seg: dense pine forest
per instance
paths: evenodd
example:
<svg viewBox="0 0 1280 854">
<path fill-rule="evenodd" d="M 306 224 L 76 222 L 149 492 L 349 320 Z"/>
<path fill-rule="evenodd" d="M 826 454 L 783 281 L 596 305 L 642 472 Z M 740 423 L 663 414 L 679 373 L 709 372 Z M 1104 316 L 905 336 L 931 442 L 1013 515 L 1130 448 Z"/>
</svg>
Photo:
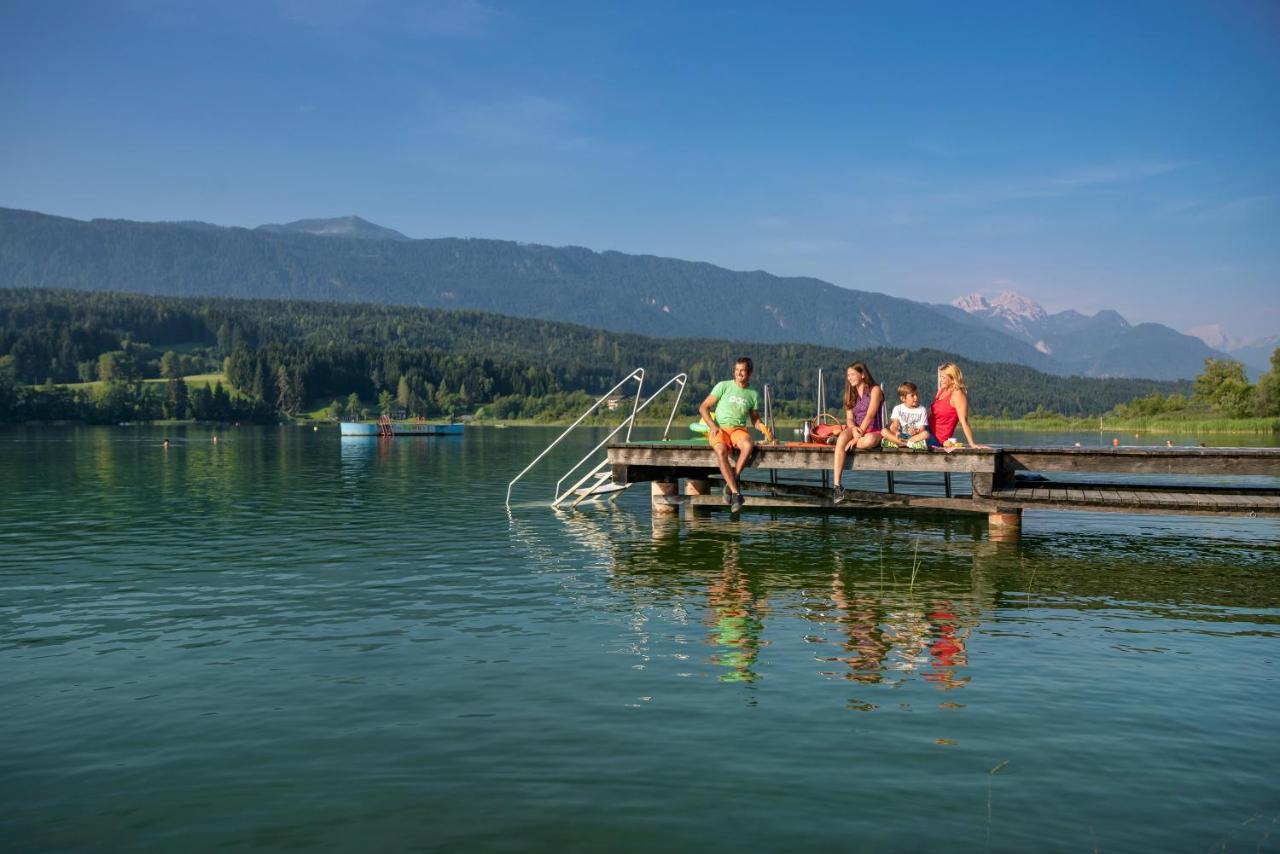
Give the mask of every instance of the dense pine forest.
<svg viewBox="0 0 1280 854">
<path fill-rule="evenodd" d="M 1138 397 L 1190 392 L 1190 382 L 1056 377 L 1019 365 L 974 362 L 940 350 L 873 349 L 855 352 L 826 347 L 694 339 L 661 339 L 481 312 L 338 303 L 167 297 L 114 293 L 21 289 L 0 291 L 0 421 L 80 420 L 97 423 L 168 418 L 268 422 L 329 406 L 332 415 L 369 415 L 390 407 L 431 418 L 474 414 L 497 419 L 555 420 L 573 414 L 639 365 L 659 382 L 682 370 L 690 375 L 689 413 L 715 382 L 729 376 L 734 357 L 751 354 L 756 364 L 756 384 L 771 384 L 779 413 L 799 416 L 815 409 L 817 369 L 828 373 L 828 406 L 835 408 L 846 363 L 861 358 L 890 390 L 905 379 L 930 389 L 938 361 L 955 359 L 965 370 L 977 412 L 1008 417 L 1048 411 L 1075 417 L 1097 415 Z M 222 374 L 228 383 L 189 384 L 182 378 L 197 374 Z"/>
</svg>

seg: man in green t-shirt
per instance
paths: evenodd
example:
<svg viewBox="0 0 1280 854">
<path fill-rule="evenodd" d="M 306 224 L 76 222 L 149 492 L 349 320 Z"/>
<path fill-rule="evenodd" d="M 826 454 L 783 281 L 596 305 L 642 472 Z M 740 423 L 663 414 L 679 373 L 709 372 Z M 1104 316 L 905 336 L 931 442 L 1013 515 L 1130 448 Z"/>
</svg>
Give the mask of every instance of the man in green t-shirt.
<svg viewBox="0 0 1280 854">
<path fill-rule="evenodd" d="M 759 394 L 748 385 L 753 369 L 751 358 L 741 357 L 735 363 L 733 380 L 719 382 L 699 407 L 701 418 L 708 428 L 708 437 L 726 484 L 724 493 L 727 504 L 735 511 L 745 503 L 739 485 L 739 477 L 754 448 L 754 443 L 746 427 L 750 423 L 763 433 L 768 441 L 773 442 L 772 434 L 759 416 Z M 730 464 L 729 455 L 731 447 L 739 451 L 736 466 Z"/>
</svg>

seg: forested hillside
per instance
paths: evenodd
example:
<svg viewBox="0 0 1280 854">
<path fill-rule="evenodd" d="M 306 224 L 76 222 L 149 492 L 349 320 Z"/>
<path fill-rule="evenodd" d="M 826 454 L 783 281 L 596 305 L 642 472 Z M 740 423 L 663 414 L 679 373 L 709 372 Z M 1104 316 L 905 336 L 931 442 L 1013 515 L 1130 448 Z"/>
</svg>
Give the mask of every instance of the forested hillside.
<svg viewBox="0 0 1280 854">
<path fill-rule="evenodd" d="M 389 394 L 412 413 L 434 416 L 473 412 L 482 405 L 495 418 L 557 418 L 582 405 L 583 394 L 598 395 L 637 366 L 659 382 L 680 371 L 689 373 L 695 400 L 730 373 L 733 359 L 743 353 L 756 359 L 758 383 L 770 383 L 783 412 L 804 413 L 816 407 L 816 371 L 827 370 L 829 406 L 835 407 L 845 364 L 856 358 L 868 361 L 878 380 L 890 387 L 907 378 L 929 390 L 938 361 L 957 357 L 942 351 L 877 348 L 855 351 L 812 346 L 701 339 L 659 339 L 479 312 L 328 303 L 158 297 L 131 294 L 38 290 L 0 290 L 0 399 L 6 421 L 72 416 L 73 402 L 64 395 L 56 415 L 44 410 L 54 389 L 31 390 L 29 386 L 106 380 L 119 400 L 142 379 L 221 369 L 245 402 L 228 401 L 226 407 L 260 405 L 251 416 L 260 419 L 354 396 L 367 402 Z M 970 381 L 976 409 L 986 414 L 1017 415 L 1041 409 L 1077 416 L 1098 414 L 1139 396 L 1189 391 L 1189 383 L 1056 377 L 1022 366 L 960 360 Z M 137 399 L 152 417 L 181 415 L 176 401 L 144 401 L 145 388 Z M 108 418 L 118 420 L 121 403 Z"/>
<path fill-rule="evenodd" d="M 742 272 L 676 259 L 478 239 L 368 240 L 283 231 L 225 228 L 197 223 L 143 223 L 120 220 L 81 221 L 0 207 L 0 288 L 48 287 L 170 295 L 323 300 L 474 309 L 661 337 L 731 337 L 749 341 L 806 343 L 851 349 L 884 346 L 907 348 L 934 347 L 981 360 L 1010 361 L 1052 371 L 1059 369 L 1055 362 L 1030 345 L 981 323 L 956 321 L 925 304 L 872 292 L 851 290 L 811 278 L 783 278 L 759 271 Z"/>
</svg>

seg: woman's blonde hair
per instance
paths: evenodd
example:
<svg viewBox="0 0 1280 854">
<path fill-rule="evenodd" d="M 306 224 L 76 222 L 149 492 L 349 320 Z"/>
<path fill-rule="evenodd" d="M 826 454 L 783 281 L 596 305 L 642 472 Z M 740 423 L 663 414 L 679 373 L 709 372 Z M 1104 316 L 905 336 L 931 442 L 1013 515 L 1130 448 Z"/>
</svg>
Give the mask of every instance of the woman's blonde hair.
<svg viewBox="0 0 1280 854">
<path fill-rule="evenodd" d="M 967 386 L 960 368 L 956 363 L 948 362 L 940 365 L 938 369 L 940 373 L 946 374 L 952 379 L 954 387 L 967 392 Z"/>
</svg>

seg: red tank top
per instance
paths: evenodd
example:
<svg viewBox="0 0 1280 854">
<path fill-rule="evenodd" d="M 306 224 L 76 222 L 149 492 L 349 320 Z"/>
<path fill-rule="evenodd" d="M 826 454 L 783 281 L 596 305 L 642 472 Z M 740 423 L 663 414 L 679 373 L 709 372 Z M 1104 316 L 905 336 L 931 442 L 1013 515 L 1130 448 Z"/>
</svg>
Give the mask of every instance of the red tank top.
<svg viewBox="0 0 1280 854">
<path fill-rule="evenodd" d="M 950 401 L 951 394 L 955 389 L 950 388 L 939 391 L 930 408 L 929 425 L 932 433 L 937 441 L 943 442 L 952 437 L 958 422 L 958 415 L 957 411 Z"/>
</svg>

